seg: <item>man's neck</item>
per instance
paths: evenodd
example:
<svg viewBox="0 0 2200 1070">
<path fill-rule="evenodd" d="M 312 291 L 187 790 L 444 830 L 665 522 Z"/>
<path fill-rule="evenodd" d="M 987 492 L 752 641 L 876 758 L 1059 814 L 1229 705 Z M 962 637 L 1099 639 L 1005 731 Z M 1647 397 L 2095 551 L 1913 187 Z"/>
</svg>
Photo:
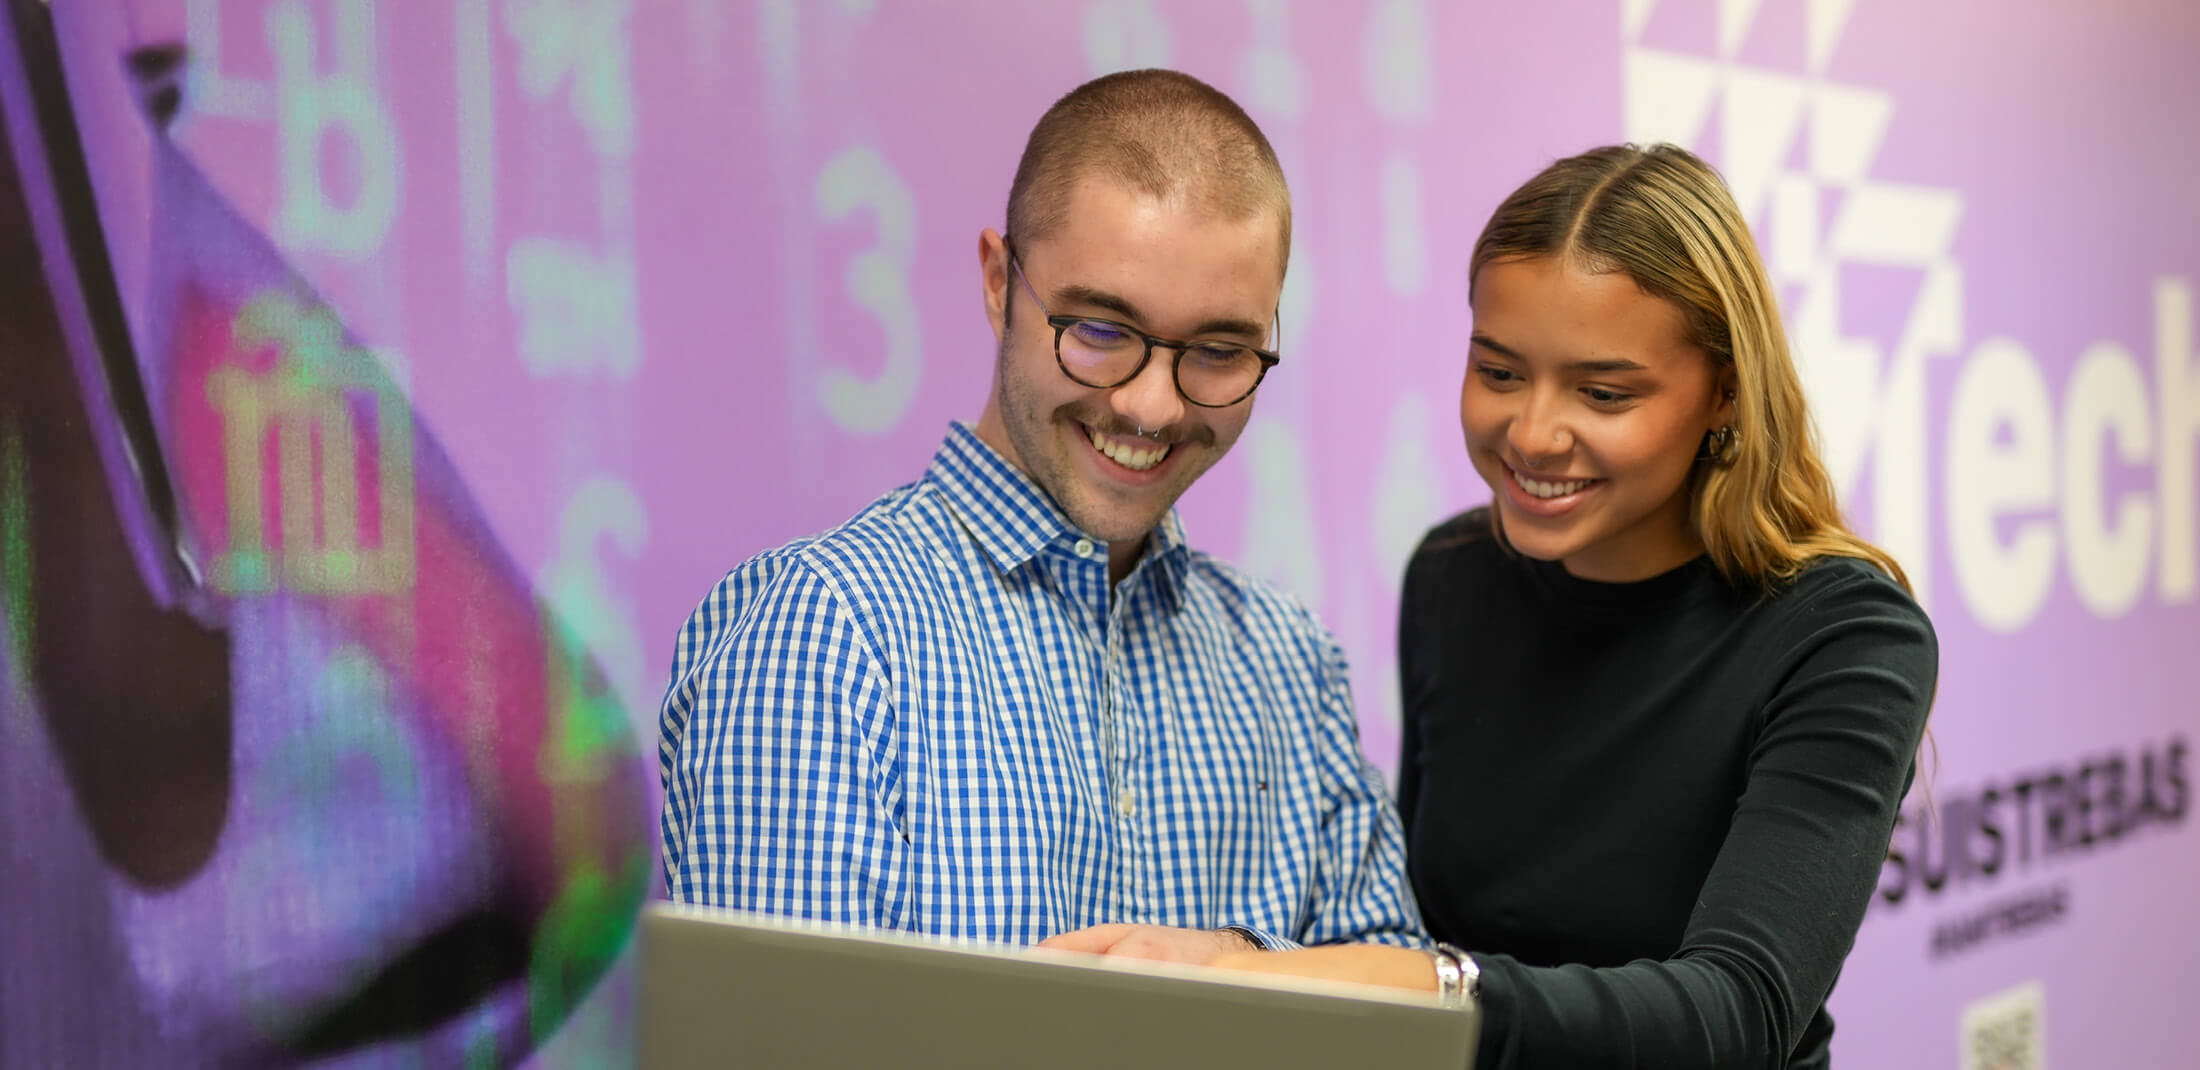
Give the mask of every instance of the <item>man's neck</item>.
<svg viewBox="0 0 2200 1070">
<path fill-rule="evenodd" d="M 1111 590 L 1134 569 L 1145 548 L 1150 535 L 1143 535 L 1133 539 L 1110 544 L 1108 573 Z"/>
</svg>

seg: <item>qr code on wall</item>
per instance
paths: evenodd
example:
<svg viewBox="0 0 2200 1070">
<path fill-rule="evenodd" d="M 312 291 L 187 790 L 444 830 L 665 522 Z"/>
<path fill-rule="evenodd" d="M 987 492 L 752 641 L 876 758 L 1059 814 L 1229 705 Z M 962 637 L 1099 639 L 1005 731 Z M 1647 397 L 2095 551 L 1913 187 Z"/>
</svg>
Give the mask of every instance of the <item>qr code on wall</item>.
<svg viewBox="0 0 2200 1070">
<path fill-rule="evenodd" d="M 1961 1019 L 1962 1070 L 2045 1070 L 2044 1037 L 2044 986 L 2034 980 L 1977 1001 L 1966 1007 Z"/>
</svg>

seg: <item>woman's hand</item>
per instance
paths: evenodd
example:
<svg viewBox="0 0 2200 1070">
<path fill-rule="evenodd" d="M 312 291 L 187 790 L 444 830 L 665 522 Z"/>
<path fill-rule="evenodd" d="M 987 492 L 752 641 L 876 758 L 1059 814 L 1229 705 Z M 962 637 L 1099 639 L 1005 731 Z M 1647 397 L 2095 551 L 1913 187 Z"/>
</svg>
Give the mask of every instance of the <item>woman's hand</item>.
<svg viewBox="0 0 2200 1070">
<path fill-rule="evenodd" d="M 1213 967 L 1432 992 L 1438 987 L 1435 966 L 1430 954 L 1419 950 L 1368 944 L 1325 946 L 1291 951 L 1242 951 L 1221 955 L 1208 964 Z"/>
</svg>

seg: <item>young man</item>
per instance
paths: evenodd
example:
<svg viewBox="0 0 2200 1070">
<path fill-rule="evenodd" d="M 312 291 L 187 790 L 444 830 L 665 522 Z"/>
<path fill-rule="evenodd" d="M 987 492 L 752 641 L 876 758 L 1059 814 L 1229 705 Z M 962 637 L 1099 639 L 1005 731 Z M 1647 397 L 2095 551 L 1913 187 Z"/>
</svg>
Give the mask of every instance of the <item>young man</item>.
<svg viewBox="0 0 2200 1070">
<path fill-rule="evenodd" d="M 935 934 L 1198 962 L 1235 949 L 1349 941 L 1419 944 L 1421 924 L 1405 885 L 1398 818 L 1358 745 L 1343 657 L 1329 634 L 1289 596 L 1186 546 L 1173 502 L 1239 438 L 1272 353 L 1292 216 L 1275 153 L 1251 119 L 1224 95 L 1181 73 L 1142 70 L 1103 77 L 1064 96 L 1034 128 L 1010 190 L 1007 236 L 987 228 L 978 243 L 985 308 L 1000 346 L 991 395 L 976 426 L 955 424 L 921 480 L 888 494 L 840 528 L 755 557 L 721 582 L 682 630 L 662 717 L 663 847 L 669 893 L 678 900 Z"/>
</svg>

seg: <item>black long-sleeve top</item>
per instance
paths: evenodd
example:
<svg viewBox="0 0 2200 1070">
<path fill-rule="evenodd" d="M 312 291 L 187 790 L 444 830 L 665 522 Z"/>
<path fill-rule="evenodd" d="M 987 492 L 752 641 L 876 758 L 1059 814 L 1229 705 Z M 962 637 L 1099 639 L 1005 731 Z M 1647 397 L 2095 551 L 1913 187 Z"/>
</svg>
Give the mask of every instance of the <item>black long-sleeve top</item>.
<svg viewBox="0 0 2200 1070">
<path fill-rule="evenodd" d="M 1730 586 L 1705 557 L 1640 583 L 1596 583 L 1501 548 L 1479 509 L 1432 530 L 1408 565 L 1400 622 L 1403 723 L 1399 799 L 1409 837 L 1409 873 L 1431 933 L 1472 953 L 1482 968 L 1485 1020 L 1478 1067 L 1827 1067 L 1833 1025 L 1824 1005 L 1867 908 L 1910 777 L 1935 684 L 1938 646 L 1926 615 L 1894 581 L 1863 560 L 1824 557 L 1770 592 Z"/>
</svg>

